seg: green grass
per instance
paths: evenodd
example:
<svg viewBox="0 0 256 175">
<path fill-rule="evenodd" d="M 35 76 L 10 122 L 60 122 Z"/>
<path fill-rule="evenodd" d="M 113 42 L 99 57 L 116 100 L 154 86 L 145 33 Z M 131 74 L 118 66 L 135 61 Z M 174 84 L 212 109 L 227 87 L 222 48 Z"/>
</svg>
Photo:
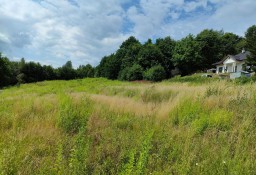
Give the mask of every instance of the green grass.
<svg viewBox="0 0 256 175">
<path fill-rule="evenodd" d="M 177 81 L 158 83 L 133 83 L 90 78 L 81 80 L 63 81 L 49 81 L 22 85 L 18 87 L 11 87 L 3 90 L 0 94 L 0 175 L 15 174 L 123 174 L 209 174 L 217 175 L 228 174 L 256 174 L 256 147 L 255 143 L 256 137 L 256 86 L 253 82 L 243 85 L 224 80 L 218 81 L 198 78 L 194 81 L 194 77 L 187 77 L 185 81 Z"/>
</svg>

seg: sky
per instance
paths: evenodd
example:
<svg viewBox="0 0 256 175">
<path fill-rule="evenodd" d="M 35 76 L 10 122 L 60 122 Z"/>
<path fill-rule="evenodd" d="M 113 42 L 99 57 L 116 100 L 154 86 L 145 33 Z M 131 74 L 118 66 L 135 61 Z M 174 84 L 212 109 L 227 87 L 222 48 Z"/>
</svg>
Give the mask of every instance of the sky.
<svg viewBox="0 0 256 175">
<path fill-rule="evenodd" d="M 224 30 L 226 32 L 231 32 L 244 37 L 244 32 L 251 26 L 256 24 L 256 0 L 0 0 L 0 52 L 12 60 L 16 61 L 24 57 L 26 61 L 30 61 L 39 62 L 44 65 L 51 65 L 58 68 L 71 59 L 74 67 L 82 65 L 90 64 L 94 66 L 98 65 L 102 57 L 113 53 L 119 48 L 120 44 L 130 36 L 135 36 L 140 42 L 144 42 L 149 38 L 153 39 L 169 36 L 174 39 L 178 40 L 190 34 L 196 35 L 204 29 Z"/>
</svg>

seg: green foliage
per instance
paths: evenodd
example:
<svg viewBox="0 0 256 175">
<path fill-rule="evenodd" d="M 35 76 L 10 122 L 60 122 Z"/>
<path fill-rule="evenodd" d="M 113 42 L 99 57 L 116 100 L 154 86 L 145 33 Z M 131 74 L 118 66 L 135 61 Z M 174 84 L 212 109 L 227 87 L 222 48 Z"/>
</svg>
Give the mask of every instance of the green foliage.
<svg viewBox="0 0 256 175">
<path fill-rule="evenodd" d="M 127 77 L 130 67 L 127 67 L 123 69 L 119 72 L 118 80 L 128 80 L 128 77 Z"/>
<path fill-rule="evenodd" d="M 224 89 L 221 89 L 217 87 L 211 87 L 211 86 L 207 88 L 205 94 L 206 97 L 212 96 L 216 96 L 221 95 L 221 94 L 223 90 Z"/>
<path fill-rule="evenodd" d="M 120 173 L 119 174 L 129 175 L 134 174 L 145 174 L 145 171 L 146 169 L 151 148 L 152 148 L 152 143 L 151 145 L 153 134 L 155 132 L 151 131 L 150 132 L 146 134 L 144 139 L 140 147 L 140 150 L 138 150 L 137 155 L 135 150 L 131 150 L 128 154 L 128 156 L 126 157 L 122 166 L 122 169 Z"/>
<path fill-rule="evenodd" d="M 89 116 L 91 107 L 92 104 L 91 104 L 90 100 L 84 97 L 79 103 L 73 103 L 72 100 L 73 102 L 72 98 L 64 95 L 61 95 L 59 101 L 60 99 L 60 112 L 58 120 L 58 126 L 63 129 L 66 133 L 75 134 L 73 133 L 78 133 L 81 128 L 81 127 L 85 126 Z M 81 104 L 84 107 L 82 108 L 81 109 Z"/>
<path fill-rule="evenodd" d="M 152 66 L 159 65 L 159 64 L 162 65 L 163 63 L 164 57 L 160 49 L 156 46 L 152 44 L 145 44 L 143 48 L 140 51 L 138 55 L 138 64 L 142 66 L 144 70 L 147 69 L 151 68 Z"/>
<path fill-rule="evenodd" d="M 134 64 L 127 72 L 126 76 L 127 80 L 131 81 L 138 80 L 142 80 L 143 76 L 143 70 L 141 66 L 137 64 Z"/>
<path fill-rule="evenodd" d="M 174 69 L 173 58 L 174 50 L 176 43 L 176 41 L 175 41 L 169 37 L 165 37 L 167 38 L 161 39 L 161 38 L 156 40 L 156 45 L 160 50 L 164 56 L 163 62 L 162 66 L 164 67 L 166 74 L 167 77 L 165 78 L 169 78 L 171 75 L 171 70 Z"/>
<path fill-rule="evenodd" d="M 222 109 L 218 109 L 218 110 L 213 111 L 210 113 L 209 120 L 209 127 L 215 128 L 215 129 L 223 131 L 230 129 L 232 124 L 232 119 L 233 113 Z"/>
<path fill-rule="evenodd" d="M 244 43 L 244 39 L 235 34 L 231 33 L 223 33 L 225 34 L 221 36 L 220 41 L 221 39 L 221 45 L 219 46 L 223 47 L 221 49 L 222 58 L 223 57 L 227 55 L 234 55 L 240 52 L 245 47 Z"/>
<path fill-rule="evenodd" d="M 58 68 L 58 73 L 59 79 L 69 80 L 77 78 L 76 77 L 76 72 L 73 68 L 72 66 L 72 62 L 71 61 L 67 61 L 65 65 L 64 65 L 60 68 Z"/>
<path fill-rule="evenodd" d="M 176 67 L 180 70 L 182 75 L 185 75 L 190 74 L 196 71 L 196 70 L 200 70 L 201 67 L 200 66 L 202 63 L 202 57 L 200 54 L 200 47 L 198 43 L 196 41 L 194 37 L 195 36 L 190 35 L 182 39 L 176 43 L 174 51 L 173 59 L 175 67 Z"/>
<path fill-rule="evenodd" d="M 204 30 L 196 36 L 196 41 L 197 41 L 199 45 L 201 58 L 200 61 L 200 68 L 203 69 L 211 68 L 213 63 L 214 63 L 222 59 L 225 55 L 225 52 L 223 55 L 222 50 L 223 49 L 224 49 L 222 45 L 222 39 L 223 31 L 217 31 L 211 30 L 205 29 L 207 30 Z"/>
<path fill-rule="evenodd" d="M 152 67 L 151 68 L 146 71 L 145 71 L 144 75 L 144 79 L 152 81 L 160 81 L 164 79 L 165 79 L 166 75 L 166 73 L 164 69 L 161 65 L 157 65 Z"/>
<path fill-rule="evenodd" d="M 168 80 L 168 82 L 175 82 L 186 83 L 199 84 L 208 83 L 218 80 L 214 78 L 204 77 L 200 76 L 203 74 L 193 74 L 195 75 L 186 76 L 180 77 L 182 76 L 176 76 Z"/>
<path fill-rule="evenodd" d="M 11 73 L 10 60 L 9 62 L 8 58 L 4 57 L 3 58 L 0 52 L 0 88 L 6 86 L 10 84 L 11 78 Z"/>
<path fill-rule="evenodd" d="M 254 26 L 249 27 L 246 32 L 245 34 L 246 40 L 246 45 L 248 52 L 249 50 L 251 54 L 248 57 L 246 61 L 248 65 L 252 66 L 254 71 L 256 71 L 256 25 L 252 25 Z"/>
<path fill-rule="evenodd" d="M 148 103 L 150 102 L 155 103 L 159 103 L 164 101 L 168 101 L 171 97 L 175 95 L 175 93 L 172 93 L 174 92 L 170 90 L 166 91 L 157 91 L 153 85 L 152 87 L 151 87 L 147 89 L 141 94 L 141 98 L 143 102 Z"/>
<path fill-rule="evenodd" d="M 85 65 L 87 66 L 81 65 L 79 66 L 77 70 L 77 74 L 79 78 L 94 77 L 94 71 L 93 67 L 89 64 Z"/>
<path fill-rule="evenodd" d="M 170 115 L 172 123 L 172 124 L 177 125 L 188 125 L 192 127 L 195 133 L 196 134 L 200 134 L 200 135 L 204 133 L 206 129 L 210 128 L 215 129 L 219 131 L 225 131 L 230 129 L 232 124 L 233 114 L 234 113 L 221 109 L 210 110 L 208 109 L 203 107 L 203 106 L 199 101 L 195 101 L 190 99 L 188 99 L 182 102 Z"/>
<path fill-rule="evenodd" d="M 69 164 L 69 170 L 71 173 L 69 174 L 75 174 L 73 175 L 80 174 L 88 174 L 86 164 L 87 164 L 87 160 L 89 156 L 90 140 L 86 137 L 85 136 L 86 133 L 84 128 L 81 128 L 78 134 L 75 138 L 75 142 L 74 146 L 71 150 Z"/>
<path fill-rule="evenodd" d="M 241 76 L 241 77 L 235 79 L 234 82 L 236 84 L 242 85 L 245 84 L 252 83 L 256 82 L 256 76 L 248 77 Z"/>
<path fill-rule="evenodd" d="M 203 110 L 201 105 L 198 101 L 194 101 L 190 99 L 186 99 L 188 100 L 185 100 L 175 110 L 170 114 L 172 122 L 174 125 L 178 125 L 180 124 L 185 125 L 189 123 L 190 123 L 196 119 L 200 118 L 201 113 Z"/>
<path fill-rule="evenodd" d="M 15 146 L 13 145 L 6 145 L 6 147 L 1 149 L 0 154 L 0 175 L 5 175 L 17 174 L 18 172 L 18 164 L 16 156 L 17 156 L 17 150 Z"/>
</svg>

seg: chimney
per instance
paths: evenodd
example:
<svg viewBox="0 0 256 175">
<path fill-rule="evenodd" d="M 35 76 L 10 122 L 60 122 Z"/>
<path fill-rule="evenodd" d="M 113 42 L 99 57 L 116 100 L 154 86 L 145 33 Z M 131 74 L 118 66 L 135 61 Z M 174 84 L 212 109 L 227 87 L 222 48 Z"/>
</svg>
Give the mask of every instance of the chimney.
<svg viewBox="0 0 256 175">
<path fill-rule="evenodd" d="M 245 49 L 243 47 L 242 52 L 243 53 L 245 53 Z"/>
</svg>

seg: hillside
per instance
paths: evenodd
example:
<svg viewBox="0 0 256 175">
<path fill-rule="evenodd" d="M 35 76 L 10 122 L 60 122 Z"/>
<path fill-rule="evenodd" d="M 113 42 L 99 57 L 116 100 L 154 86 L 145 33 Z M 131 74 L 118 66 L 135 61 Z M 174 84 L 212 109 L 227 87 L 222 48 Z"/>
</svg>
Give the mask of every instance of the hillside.
<svg viewBox="0 0 256 175">
<path fill-rule="evenodd" d="M 113 81 L 100 78 L 96 79 L 88 78 L 88 79 L 65 81 L 48 81 L 22 85 L 6 89 L 0 92 L 0 174 L 120 174 L 238 174 L 256 174 L 256 114 L 256 84 L 239 85 L 224 80 L 208 81 L 194 83 L 188 82 L 173 82 L 167 81 L 160 83 L 127 82 Z"/>
</svg>

